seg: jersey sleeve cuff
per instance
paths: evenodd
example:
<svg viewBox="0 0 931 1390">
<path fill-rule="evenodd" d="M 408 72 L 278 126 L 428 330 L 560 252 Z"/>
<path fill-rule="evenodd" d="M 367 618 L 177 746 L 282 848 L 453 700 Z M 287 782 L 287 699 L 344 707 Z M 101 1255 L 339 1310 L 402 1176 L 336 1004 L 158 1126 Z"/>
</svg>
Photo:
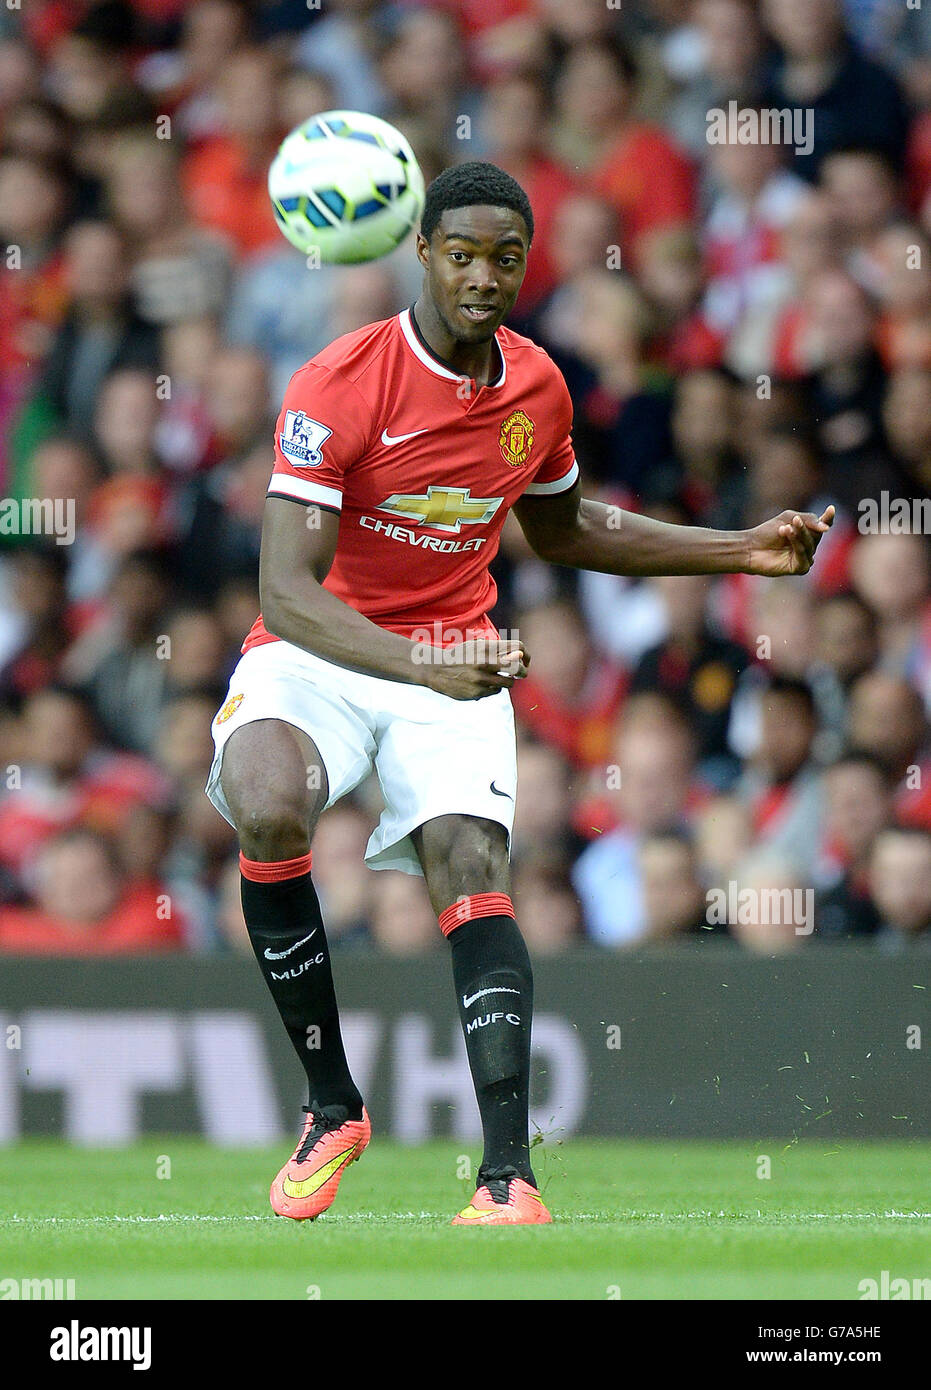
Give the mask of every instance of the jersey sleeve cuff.
<svg viewBox="0 0 931 1390">
<path fill-rule="evenodd" d="M 278 496 L 309 504 L 316 504 L 340 512 L 342 503 L 342 494 L 338 489 L 326 486 L 311 480 L 297 477 L 290 474 L 273 472 L 268 488 L 268 496 Z"/>
<path fill-rule="evenodd" d="M 559 494 L 572 488 L 578 480 L 580 473 L 577 463 L 574 458 L 571 467 L 567 473 L 560 478 L 549 482 L 537 482 L 529 484 L 525 490 L 525 494 L 542 496 Z"/>
</svg>

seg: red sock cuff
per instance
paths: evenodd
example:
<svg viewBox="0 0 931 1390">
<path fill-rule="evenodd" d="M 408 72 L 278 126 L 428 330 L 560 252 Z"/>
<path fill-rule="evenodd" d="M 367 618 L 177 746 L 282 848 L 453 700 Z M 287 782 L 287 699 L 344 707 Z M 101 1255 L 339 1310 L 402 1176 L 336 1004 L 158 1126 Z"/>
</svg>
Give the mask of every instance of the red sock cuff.
<svg viewBox="0 0 931 1390">
<path fill-rule="evenodd" d="M 249 860 L 240 852 L 239 863 L 242 876 L 253 882 L 264 883 L 276 882 L 298 877 L 310 872 L 312 860 L 311 852 L 293 859 L 267 863 Z"/>
<path fill-rule="evenodd" d="M 515 918 L 512 901 L 508 894 L 497 892 L 487 892 L 462 897 L 452 904 L 439 915 L 438 921 L 444 936 L 449 936 L 454 929 L 465 922 L 476 918 L 503 915 Z"/>
</svg>

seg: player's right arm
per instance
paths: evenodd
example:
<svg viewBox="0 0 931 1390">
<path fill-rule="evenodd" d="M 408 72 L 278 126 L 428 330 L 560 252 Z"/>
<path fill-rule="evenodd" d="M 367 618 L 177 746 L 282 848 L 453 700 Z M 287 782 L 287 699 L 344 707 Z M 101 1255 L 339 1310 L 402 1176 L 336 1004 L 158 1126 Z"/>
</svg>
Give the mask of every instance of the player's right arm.
<svg viewBox="0 0 931 1390">
<path fill-rule="evenodd" d="M 339 665 L 391 680 L 424 685 L 463 700 L 479 698 L 511 686 L 524 667 L 520 646 L 514 642 L 489 643 L 479 655 L 484 659 L 424 660 L 423 646 L 382 628 L 322 587 L 335 553 L 340 519 L 335 513 L 277 496 L 269 496 L 265 503 L 260 564 L 260 595 L 264 625 L 269 633 Z M 514 674 L 498 674 L 509 668 Z"/>
</svg>

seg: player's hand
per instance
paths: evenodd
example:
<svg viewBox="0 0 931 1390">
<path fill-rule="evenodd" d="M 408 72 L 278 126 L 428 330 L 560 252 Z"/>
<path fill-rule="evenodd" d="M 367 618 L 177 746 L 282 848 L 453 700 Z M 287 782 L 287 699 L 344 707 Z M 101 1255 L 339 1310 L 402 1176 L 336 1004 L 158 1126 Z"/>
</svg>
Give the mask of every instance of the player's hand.
<svg viewBox="0 0 931 1390">
<path fill-rule="evenodd" d="M 523 642 L 475 639 L 436 650 L 437 660 L 424 667 L 424 685 L 460 700 L 480 699 L 503 689 L 510 689 L 515 681 L 526 676 L 530 661 L 530 656 Z"/>
<path fill-rule="evenodd" d="M 750 551 L 750 573 L 772 577 L 805 574 L 810 570 L 821 536 L 829 530 L 835 517 L 835 506 L 828 506 L 819 519 L 814 514 L 786 511 L 748 532 Z"/>
</svg>

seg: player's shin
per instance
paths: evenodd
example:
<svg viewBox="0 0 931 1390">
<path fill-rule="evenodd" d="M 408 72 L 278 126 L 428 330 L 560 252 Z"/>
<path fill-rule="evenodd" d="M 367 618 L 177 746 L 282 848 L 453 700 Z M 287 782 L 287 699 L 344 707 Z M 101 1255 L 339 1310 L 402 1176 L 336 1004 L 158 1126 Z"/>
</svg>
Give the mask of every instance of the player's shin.
<svg viewBox="0 0 931 1390">
<path fill-rule="evenodd" d="M 246 926 L 258 963 L 308 1079 L 310 1108 L 316 1112 L 334 1106 L 345 1106 L 350 1121 L 362 1118 L 362 1100 L 350 1074 L 342 1041 L 328 946 L 319 903 L 310 875 L 311 854 L 290 860 L 270 863 L 253 862 L 240 855 L 242 902 Z"/>
<path fill-rule="evenodd" d="M 471 1072 L 482 1119 L 485 1150 L 479 1176 L 480 1182 L 512 1171 L 536 1187 L 530 1164 L 528 1132 L 531 1021 L 533 997 L 532 971 L 528 951 L 516 923 L 510 898 L 504 893 L 482 893 L 461 900 L 439 915 L 440 926 L 450 941 L 454 981 Z"/>
</svg>

